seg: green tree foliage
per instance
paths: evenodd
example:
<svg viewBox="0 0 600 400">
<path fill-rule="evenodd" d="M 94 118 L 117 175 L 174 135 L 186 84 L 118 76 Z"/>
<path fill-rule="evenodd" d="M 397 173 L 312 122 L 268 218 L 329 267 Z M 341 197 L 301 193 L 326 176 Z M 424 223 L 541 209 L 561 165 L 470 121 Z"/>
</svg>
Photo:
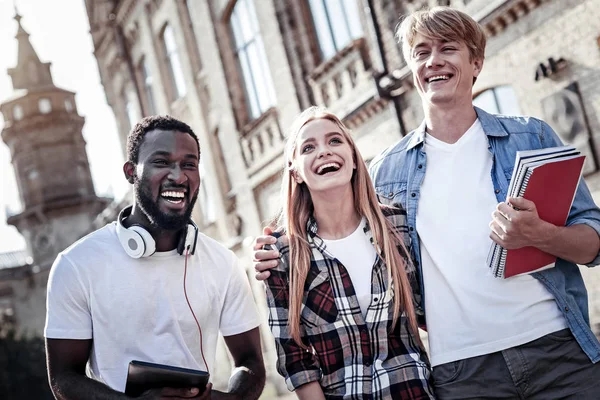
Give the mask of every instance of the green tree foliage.
<svg viewBox="0 0 600 400">
<path fill-rule="evenodd" d="M 49 387 L 46 369 L 44 341 L 39 337 L 17 337 L 9 319 L 0 317 L 0 399 L 7 400 L 50 400 L 54 398 Z"/>
</svg>

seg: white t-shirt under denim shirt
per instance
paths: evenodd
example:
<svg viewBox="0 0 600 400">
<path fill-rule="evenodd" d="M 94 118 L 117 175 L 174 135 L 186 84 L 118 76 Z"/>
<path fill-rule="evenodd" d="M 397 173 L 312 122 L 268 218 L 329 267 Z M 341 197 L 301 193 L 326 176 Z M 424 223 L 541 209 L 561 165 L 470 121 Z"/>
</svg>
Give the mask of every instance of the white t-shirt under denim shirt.
<svg viewBox="0 0 600 400">
<path fill-rule="evenodd" d="M 139 259 L 130 258 L 122 248 L 113 223 L 90 234 L 59 254 L 49 276 L 45 337 L 53 339 L 93 339 L 89 367 L 92 377 L 119 391 L 124 391 L 129 361 L 134 360 L 152 362 L 193 369 L 206 370 L 200 351 L 200 334 L 183 292 L 184 258 L 174 250 Z M 188 298 L 201 327 L 203 338 L 203 350 L 210 372 L 214 374 L 217 340 L 219 331 L 225 336 L 239 334 L 257 327 L 260 322 L 246 275 L 234 254 L 212 239 L 200 233 L 195 254 L 188 258 L 186 284 Z"/>
<path fill-rule="evenodd" d="M 491 244 L 489 223 L 497 204 L 491 177 L 492 155 L 488 148 L 488 140 L 478 119 L 472 126 L 455 144 L 448 144 L 426 134 L 424 146 L 427 159 L 426 174 L 421 188 L 416 219 L 416 226 L 420 241 L 425 294 L 426 317 L 432 366 L 467 358 L 491 353 L 523 344 L 567 327 L 566 322 L 553 297 L 538 280 L 529 275 L 515 277 L 504 280 L 493 277 L 485 263 Z"/>
</svg>

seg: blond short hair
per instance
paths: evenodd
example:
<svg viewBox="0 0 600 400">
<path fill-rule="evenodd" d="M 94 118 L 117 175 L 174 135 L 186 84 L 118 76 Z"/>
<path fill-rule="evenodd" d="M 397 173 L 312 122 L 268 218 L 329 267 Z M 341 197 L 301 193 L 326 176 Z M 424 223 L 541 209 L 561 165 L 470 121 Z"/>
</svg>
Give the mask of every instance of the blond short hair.
<svg viewBox="0 0 600 400">
<path fill-rule="evenodd" d="M 449 41 L 455 41 L 465 43 L 469 51 L 471 62 L 475 59 L 484 60 L 486 41 L 486 36 L 481 26 L 475 20 L 465 13 L 449 7 L 443 7 L 439 6 L 424 10 L 414 12 L 405 17 L 398 27 L 396 34 L 397 39 L 402 45 L 402 50 L 406 61 L 410 63 L 411 57 L 411 50 L 417 34 L 421 34 L 426 37 L 431 39 Z"/>
</svg>

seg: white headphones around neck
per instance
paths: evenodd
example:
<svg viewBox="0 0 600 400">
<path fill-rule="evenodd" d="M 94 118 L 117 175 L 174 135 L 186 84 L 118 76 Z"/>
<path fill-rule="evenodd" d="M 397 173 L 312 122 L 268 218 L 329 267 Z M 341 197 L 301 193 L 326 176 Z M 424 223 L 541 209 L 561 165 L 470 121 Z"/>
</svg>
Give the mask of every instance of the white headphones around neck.
<svg viewBox="0 0 600 400">
<path fill-rule="evenodd" d="M 156 249 L 156 245 L 155 241 L 150 233 L 140 225 L 133 225 L 128 228 L 123 225 L 123 221 L 131 214 L 132 206 L 128 206 L 119 213 L 117 220 L 116 230 L 118 238 L 123 248 L 128 255 L 133 258 L 139 258 L 148 257 L 155 253 Z M 190 219 L 185 231 L 180 237 L 177 248 L 178 253 L 182 255 L 187 248 L 190 254 L 194 255 L 196 247 L 198 234 L 198 229 L 195 223 Z"/>
</svg>

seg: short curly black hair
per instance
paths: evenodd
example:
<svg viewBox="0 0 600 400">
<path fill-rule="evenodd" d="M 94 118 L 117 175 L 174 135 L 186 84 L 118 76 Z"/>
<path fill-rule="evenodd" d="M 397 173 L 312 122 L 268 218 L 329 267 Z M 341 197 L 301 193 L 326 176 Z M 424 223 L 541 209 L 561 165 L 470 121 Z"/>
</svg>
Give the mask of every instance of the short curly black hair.
<svg viewBox="0 0 600 400">
<path fill-rule="evenodd" d="M 137 164 L 139 157 L 139 150 L 143 141 L 144 137 L 146 133 L 154 130 L 175 131 L 187 133 L 194 138 L 198 146 L 198 155 L 200 155 L 200 147 L 198 138 L 189 125 L 168 115 L 155 115 L 146 117 L 139 121 L 130 131 L 127 138 L 127 153 L 128 161 Z"/>
</svg>

